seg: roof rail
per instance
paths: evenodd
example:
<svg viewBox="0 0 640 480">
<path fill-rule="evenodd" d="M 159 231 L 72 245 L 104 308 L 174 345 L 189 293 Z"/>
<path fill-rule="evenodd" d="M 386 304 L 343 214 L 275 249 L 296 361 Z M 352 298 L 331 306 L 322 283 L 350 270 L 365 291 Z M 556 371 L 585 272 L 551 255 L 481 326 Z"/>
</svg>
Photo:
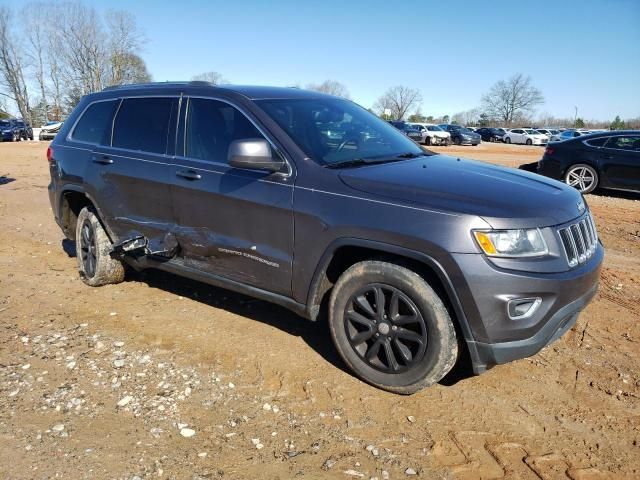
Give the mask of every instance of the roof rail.
<svg viewBox="0 0 640 480">
<path fill-rule="evenodd" d="M 209 86 L 214 87 L 215 85 L 210 82 L 206 81 L 195 80 L 193 81 L 172 81 L 158 82 L 136 83 L 118 85 L 114 85 L 105 87 L 102 91 L 106 91 L 122 89 L 138 88 L 142 88 L 154 86 L 164 87 L 169 86 L 183 86 L 187 85 L 198 86 Z"/>
</svg>

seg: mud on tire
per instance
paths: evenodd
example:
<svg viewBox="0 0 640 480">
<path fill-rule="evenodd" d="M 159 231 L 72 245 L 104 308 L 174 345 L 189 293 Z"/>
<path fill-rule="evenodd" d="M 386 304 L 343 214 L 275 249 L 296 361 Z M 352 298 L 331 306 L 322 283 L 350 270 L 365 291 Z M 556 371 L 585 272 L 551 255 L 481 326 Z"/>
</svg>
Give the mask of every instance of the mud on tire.
<svg viewBox="0 0 640 480">
<path fill-rule="evenodd" d="M 341 357 L 356 375 L 368 383 L 385 390 L 402 394 L 412 394 L 439 381 L 453 368 L 458 356 L 458 343 L 453 322 L 442 300 L 425 280 L 413 271 L 395 264 L 381 261 L 364 261 L 354 265 L 345 271 L 333 287 L 329 304 L 329 325 L 332 338 Z M 378 349 L 374 345 L 379 342 Z"/>
<path fill-rule="evenodd" d="M 92 286 L 99 286 L 123 282 L 125 275 L 125 267 L 121 261 L 111 258 L 110 253 L 112 249 L 112 244 L 94 210 L 90 207 L 84 207 L 77 218 L 76 233 L 76 257 L 78 261 L 79 274 L 85 284 Z"/>
</svg>

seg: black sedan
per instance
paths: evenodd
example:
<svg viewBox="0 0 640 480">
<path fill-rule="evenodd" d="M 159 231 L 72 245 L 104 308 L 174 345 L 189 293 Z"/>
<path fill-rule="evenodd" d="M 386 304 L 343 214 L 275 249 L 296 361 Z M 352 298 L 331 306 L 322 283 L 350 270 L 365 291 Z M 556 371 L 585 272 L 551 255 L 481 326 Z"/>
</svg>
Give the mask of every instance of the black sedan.
<svg viewBox="0 0 640 480">
<path fill-rule="evenodd" d="M 422 143 L 422 133 L 415 127 L 405 122 L 401 121 L 389 121 L 389 123 L 402 132 L 408 137 L 412 140 L 418 143 Z"/>
<path fill-rule="evenodd" d="M 560 142 L 553 142 L 546 147 L 543 157 L 538 163 L 537 170 L 539 174 L 563 181 L 583 193 L 589 193 L 599 187 L 640 192 L 640 131 L 613 131 L 586 135 Z"/>
<path fill-rule="evenodd" d="M 505 134 L 501 129 L 484 127 L 476 130 L 475 132 L 481 136 L 482 141 L 489 142 L 501 142 Z"/>
</svg>

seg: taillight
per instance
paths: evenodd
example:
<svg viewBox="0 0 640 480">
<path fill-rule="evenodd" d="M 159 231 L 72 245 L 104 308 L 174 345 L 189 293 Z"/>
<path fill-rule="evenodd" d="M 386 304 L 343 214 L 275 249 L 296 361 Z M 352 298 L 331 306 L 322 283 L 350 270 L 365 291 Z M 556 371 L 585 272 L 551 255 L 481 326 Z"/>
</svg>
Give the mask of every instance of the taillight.
<svg viewBox="0 0 640 480">
<path fill-rule="evenodd" d="M 555 149 L 553 147 L 547 146 L 545 149 L 545 154 L 549 155 L 553 155 L 555 153 Z"/>
<path fill-rule="evenodd" d="M 48 162 L 50 163 L 54 160 L 52 159 L 53 155 L 53 150 L 51 146 L 50 145 L 47 149 L 47 153 L 46 154 Z"/>
</svg>

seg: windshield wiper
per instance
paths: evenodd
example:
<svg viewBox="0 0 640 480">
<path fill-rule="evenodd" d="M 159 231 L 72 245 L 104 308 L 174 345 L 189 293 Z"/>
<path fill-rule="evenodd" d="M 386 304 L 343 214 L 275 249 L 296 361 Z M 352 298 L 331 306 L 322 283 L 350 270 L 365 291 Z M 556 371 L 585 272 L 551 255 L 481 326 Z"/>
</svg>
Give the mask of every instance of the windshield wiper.
<svg viewBox="0 0 640 480">
<path fill-rule="evenodd" d="M 412 152 L 405 153 L 381 159 L 368 159 L 360 158 L 333 163 L 324 165 L 327 168 L 335 169 L 340 168 L 348 168 L 361 166 L 395 162 L 407 159 L 418 158 L 416 157 L 429 156 L 425 153 L 421 154 Z"/>
<path fill-rule="evenodd" d="M 326 164 L 325 167 L 330 169 L 355 167 L 359 166 L 366 165 L 373 163 L 374 162 L 369 161 L 359 158 L 355 159 L 349 160 L 334 163 Z"/>
</svg>

